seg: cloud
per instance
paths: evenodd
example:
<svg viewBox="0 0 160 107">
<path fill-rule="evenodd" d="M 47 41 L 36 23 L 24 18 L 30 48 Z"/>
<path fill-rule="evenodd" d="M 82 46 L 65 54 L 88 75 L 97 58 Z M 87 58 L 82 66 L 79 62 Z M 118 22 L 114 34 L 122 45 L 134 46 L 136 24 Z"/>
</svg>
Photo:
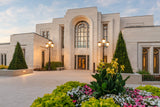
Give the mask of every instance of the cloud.
<svg viewBox="0 0 160 107">
<path fill-rule="evenodd" d="M 120 2 L 120 0 L 96 0 L 97 3 L 102 6 L 107 6 Z"/>
<path fill-rule="evenodd" d="M 0 0 L 0 6 L 6 5 L 11 3 L 12 2 L 16 0 Z"/>
<path fill-rule="evenodd" d="M 128 8 L 130 9 L 125 9 L 125 11 L 121 13 L 121 16 L 129 16 L 134 14 L 137 13 L 138 9 L 136 8 Z"/>
<path fill-rule="evenodd" d="M 10 38 L 10 35 L 13 34 L 29 32 L 35 32 L 35 25 L 39 23 L 47 23 L 52 22 L 53 17 L 54 18 L 61 17 L 65 14 L 65 11 L 69 8 L 73 8 L 76 6 L 66 6 L 62 7 L 63 3 L 65 5 L 65 2 L 61 3 L 63 2 L 58 1 L 60 2 L 55 1 L 57 2 L 52 2 L 52 4 L 48 5 L 42 4 L 38 4 L 36 7 L 30 8 L 26 6 L 27 7 L 9 7 L 8 9 L 1 11 L 0 12 L 0 37 L 6 37 Z M 4 40 L 8 40 L 10 39 L 6 39 Z"/>
<path fill-rule="evenodd" d="M 157 1 L 153 7 L 149 10 L 148 14 L 153 14 L 154 16 L 155 23 L 153 24 L 157 25 L 160 25 L 160 18 L 159 20 L 160 16 L 160 1 L 158 0 Z"/>
<path fill-rule="evenodd" d="M 8 43 L 10 40 L 10 38 L 6 36 L 2 36 L 2 38 L 0 35 L 1 40 L 0 38 L 0 43 Z"/>
</svg>

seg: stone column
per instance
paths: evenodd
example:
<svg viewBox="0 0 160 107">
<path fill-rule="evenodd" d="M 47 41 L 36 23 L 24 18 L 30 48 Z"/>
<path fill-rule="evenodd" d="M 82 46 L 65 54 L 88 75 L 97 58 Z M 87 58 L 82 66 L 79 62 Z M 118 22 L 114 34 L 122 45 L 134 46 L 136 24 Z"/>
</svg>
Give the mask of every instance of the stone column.
<svg viewBox="0 0 160 107">
<path fill-rule="evenodd" d="M 149 60 L 149 67 L 148 65 L 150 73 L 153 74 L 153 47 L 154 46 L 150 47 Z"/>
</svg>

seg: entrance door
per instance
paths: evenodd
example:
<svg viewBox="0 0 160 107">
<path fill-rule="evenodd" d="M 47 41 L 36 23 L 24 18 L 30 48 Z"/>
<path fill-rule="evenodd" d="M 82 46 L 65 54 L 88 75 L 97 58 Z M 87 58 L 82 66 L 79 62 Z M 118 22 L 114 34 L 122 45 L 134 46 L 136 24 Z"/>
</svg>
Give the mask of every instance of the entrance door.
<svg viewBox="0 0 160 107">
<path fill-rule="evenodd" d="M 82 56 L 78 56 L 78 69 L 86 69 L 86 56 L 80 55 Z"/>
</svg>

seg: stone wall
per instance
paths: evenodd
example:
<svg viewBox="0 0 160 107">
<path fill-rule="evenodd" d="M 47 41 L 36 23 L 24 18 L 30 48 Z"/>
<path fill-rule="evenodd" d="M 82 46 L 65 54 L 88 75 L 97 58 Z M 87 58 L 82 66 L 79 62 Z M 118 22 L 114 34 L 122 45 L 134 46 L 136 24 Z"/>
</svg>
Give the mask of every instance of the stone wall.
<svg viewBox="0 0 160 107">
<path fill-rule="evenodd" d="M 34 34 L 34 37 L 33 42 L 34 40 L 33 49 L 34 49 L 33 54 L 33 68 L 41 68 L 42 66 L 42 51 L 44 51 L 45 56 L 44 60 L 44 64 L 46 64 L 47 63 L 49 58 L 49 53 L 48 55 L 49 51 L 48 48 L 45 47 L 46 43 L 48 43 L 49 39 L 47 39 L 37 34 Z M 51 53 L 53 53 L 53 47 L 51 50 Z M 51 58 L 52 60 L 52 56 L 51 54 Z"/>
<path fill-rule="evenodd" d="M 152 74 L 153 72 L 153 47 L 160 47 L 160 26 L 149 26 L 147 27 L 131 27 L 123 29 L 122 32 L 126 43 L 128 55 L 130 59 L 132 67 L 133 67 L 134 72 L 138 72 L 137 71 L 142 69 L 142 47 L 149 47 L 149 62 L 148 64 L 150 73 Z"/>
</svg>

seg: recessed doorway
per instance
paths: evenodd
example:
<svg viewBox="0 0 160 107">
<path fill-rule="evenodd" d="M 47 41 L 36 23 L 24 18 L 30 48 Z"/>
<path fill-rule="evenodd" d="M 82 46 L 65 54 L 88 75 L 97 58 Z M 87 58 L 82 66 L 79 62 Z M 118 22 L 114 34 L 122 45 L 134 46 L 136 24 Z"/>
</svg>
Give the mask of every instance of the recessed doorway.
<svg viewBox="0 0 160 107">
<path fill-rule="evenodd" d="M 89 70 L 89 55 L 75 55 L 75 64 L 74 68 L 76 69 L 83 70 Z"/>
<path fill-rule="evenodd" d="M 78 69 L 86 69 L 86 56 L 84 55 L 79 55 L 78 58 Z"/>
</svg>

